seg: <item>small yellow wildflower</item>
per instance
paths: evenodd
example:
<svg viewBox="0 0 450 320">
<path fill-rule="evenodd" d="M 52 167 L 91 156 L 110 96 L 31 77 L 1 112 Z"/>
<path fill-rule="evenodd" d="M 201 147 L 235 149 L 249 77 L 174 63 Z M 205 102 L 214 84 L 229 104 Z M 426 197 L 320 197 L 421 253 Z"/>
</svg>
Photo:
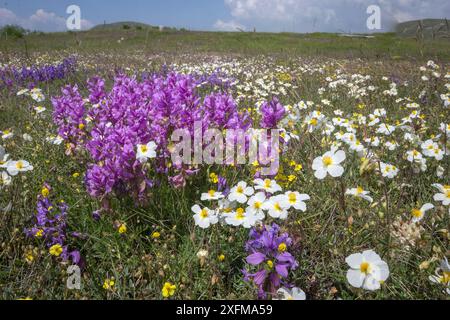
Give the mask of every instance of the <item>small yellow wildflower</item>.
<svg viewBox="0 0 450 320">
<path fill-rule="evenodd" d="M 217 174 L 213 173 L 211 173 L 209 177 L 210 177 L 210 182 L 214 183 L 218 183 L 218 178 Z"/>
<path fill-rule="evenodd" d="M 156 231 L 152 233 L 151 236 L 153 239 L 156 239 L 160 237 L 160 233 Z"/>
<path fill-rule="evenodd" d="M 280 245 L 279 243 L 278 250 L 279 252 L 283 252 L 286 251 L 287 247 L 285 243 L 281 243 Z"/>
<path fill-rule="evenodd" d="M 288 177 L 288 181 L 291 182 L 295 181 L 297 178 L 295 175 L 289 175 Z"/>
<path fill-rule="evenodd" d="M 28 250 L 25 254 L 25 259 L 27 263 L 32 264 L 30 263 L 34 262 L 35 258 L 32 250 Z"/>
<path fill-rule="evenodd" d="M 51 246 L 49 250 L 49 253 L 54 256 L 58 257 L 62 253 L 63 249 L 61 245 L 60 244 L 56 244 L 52 246 Z"/>
<path fill-rule="evenodd" d="M 218 260 L 221 262 L 223 262 L 225 259 L 225 255 L 223 254 L 221 254 L 218 256 Z"/>
<path fill-rule="evenodd" d="M 167 298 L 174 295 L 176 288 L 177 287 L 169 282 L 166 282 L 163 287 L 162 289 L 162 293 L 163 297 Z"/>
<path fill-rule="evenodd" d="M 112 279 L 106 279 L 103 284 L 103 289 L 107 290 L 111 290 L 114 286 L 115 285 L 115 281 L 114 278 L 110 278 Z"/>
<path fill-rule="evenodd" d="M 49 193 L 49 189 L 47 187 L 43 187 L 41 191 L 42 196 L 44 197 L 48 197 Z"/>
<path fill-rule="evenodd" d="M 121 224 L 120 225 L 118 229 L 118 232 L 121 234 L 123 234 L 127 232 L 127 228 L 125 224 L 123 223 Z"/>
</svg>

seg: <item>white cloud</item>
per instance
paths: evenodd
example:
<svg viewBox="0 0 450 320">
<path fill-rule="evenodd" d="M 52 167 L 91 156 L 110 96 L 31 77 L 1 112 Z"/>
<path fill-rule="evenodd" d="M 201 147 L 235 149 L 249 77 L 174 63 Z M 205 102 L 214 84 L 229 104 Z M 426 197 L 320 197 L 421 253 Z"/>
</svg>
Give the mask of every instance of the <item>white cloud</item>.
<svg viewBox="0 0 450 320">
<path fill-rule="evenodd" d="M 17 24 L 19 21 L 16 15 L 11 11 L 5 8 L 0 8 L 0 25 L 13 24 Z"/>
<path fill-rule="evenodd" d="M 224 21 L 219 19 L 219 20 L 216 21 L 214 25 L 214 28 L 221 31 L 239 31 L 247 29 L 245 27 L 245 26 L 233 20 L 228 21 Z"/>
<path fill-rule="evenodd" d="M 426 1 L 420 0 L 330 0 L 224 0 L 225 5 L 229 8 L 232 19 L 235 23 L 243 23 L 247 25 L 255 26 L 259 29 L 274 31 L 296 31 L 300 32 L 323 31 L 342 31 L 367 32 L 366 23 L 368 16 L 366 12 L 367 7 L 374 4 L 380 6 L 383 30 L 389 30 L 393 24 L 407 20 L 429 18 L 450 18 L 450 0 L 430 0 Z"/>
<path fill-rule="evenodd" d="M 43 9 L 38 9 L 35 13 L 28 17 L 19 17 L 13 12 L 5 8 L 0 8 L 0 26 L 11 24 L 16 24 L 21 26 L 26 29 L 32 30 L 47 31 L 66 31 L 66 20 L 68 16 L 59 16 L 52 12 L 48 12 Z M 83 30 L 91 28 L 93 25 L 93 23 L 85 19 L 81 19 L 81 27 Z"/>
</svg>

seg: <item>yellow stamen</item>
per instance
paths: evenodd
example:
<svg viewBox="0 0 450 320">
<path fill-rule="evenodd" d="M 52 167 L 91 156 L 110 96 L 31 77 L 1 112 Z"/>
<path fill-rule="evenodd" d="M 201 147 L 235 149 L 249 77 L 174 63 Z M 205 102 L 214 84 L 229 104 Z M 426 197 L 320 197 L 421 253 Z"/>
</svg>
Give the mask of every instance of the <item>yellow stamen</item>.
<svg viewBox="0 0 450 320">
<path fill-rule="evenodd" d="M 327 156 L 323 157 L 322 161 L 324 166 L 328 166 L 327 167 L 333 164 L 333 159 L 331 157 Z"/>
</svg>

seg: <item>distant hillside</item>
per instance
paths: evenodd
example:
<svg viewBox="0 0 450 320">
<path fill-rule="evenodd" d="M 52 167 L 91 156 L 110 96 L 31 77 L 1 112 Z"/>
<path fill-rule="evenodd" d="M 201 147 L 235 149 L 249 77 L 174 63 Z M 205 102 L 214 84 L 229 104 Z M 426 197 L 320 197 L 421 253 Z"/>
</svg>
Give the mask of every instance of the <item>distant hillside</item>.
<svg viewBox="0 0 450 320">
<path fill-rule="evenodd" d="M 119 30 L 134 29 L 146 29 L 150 28 L 154 29 L 158 29 L 160 27 L 150 25 L 143 23 L 128 21 L 125 21 L 121 22 L 117 22 L 113 23 L 101 24 L 95 26 L 90 30 L 114 30 L 121 29 Z"/>
<path fill-rule="evenodd" d="M 396 27 L 396 31 L 399 36 L 408 37 L 415 37 L 418 35 L 423 35 L 424 38 L 450 38 L 450 21 L 445 19 L 423 19 L 425 20 L 406 21 L 408 22 L 399 23 Z"/>
</svg>

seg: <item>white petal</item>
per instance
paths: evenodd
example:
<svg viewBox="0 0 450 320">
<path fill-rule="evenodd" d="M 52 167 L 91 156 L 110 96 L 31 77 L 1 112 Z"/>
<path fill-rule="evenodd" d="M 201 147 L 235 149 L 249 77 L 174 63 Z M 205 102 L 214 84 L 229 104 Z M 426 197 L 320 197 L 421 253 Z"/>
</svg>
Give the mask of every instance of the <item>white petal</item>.
<svg viewBox="0 0 450 320">
<path fill-rule="evenodd" d="M 355 269 L 359 269 L 361 264 L 364 260 L 363 255 L 360 253 L 354 253 L 356 254 L 352 254 L 345 259 L 345 261 L 351 268 Z"/>
<path fill-rule="evenodd" d="M 425 212 L 426 211 L 431 209 L 434 208 L 434 205 L 430 203 L 427 203 L 423 205 L 421 209 L 421 211 Z"/>
<path fill-rule="evenodd" d="M 346 156 L 344 151 L 340 150 L 336 152 L 333 158 L 333 159 L 336 163 L 340 163 L 346 159 Z"/>
<path fill-rule="evenodd" d="M 359 270 L 349 269 L 346 276 L 347 280 L 351 286 L 358 288 L 360 288 L 362 285 L 365 277 L 363 273 L 362 274 Z"/>
<path fill-rule="evenodd" d="M 338 165 L 330 165 L 327 170 L 329 174 L 333 177 L 341 177 L 344 172 L 344 168 L 342 166 Z"/>
<path fill-rule="evenodd" d="M 380 256 L 375 252 L 372 250 L 365 250 L 367 251 L 363 251 L 362 255 L 363 255 L 365 261 L 375 264 L 381 261 L 382 261 Z"/>
<path fill-rule="evenodd" d="M 314 174 L 317 179 L 321 180 L 325 178 L 327 174 L 327 171 L 322 167 L 321 167 L 317 169 Z"/>
</svg>

